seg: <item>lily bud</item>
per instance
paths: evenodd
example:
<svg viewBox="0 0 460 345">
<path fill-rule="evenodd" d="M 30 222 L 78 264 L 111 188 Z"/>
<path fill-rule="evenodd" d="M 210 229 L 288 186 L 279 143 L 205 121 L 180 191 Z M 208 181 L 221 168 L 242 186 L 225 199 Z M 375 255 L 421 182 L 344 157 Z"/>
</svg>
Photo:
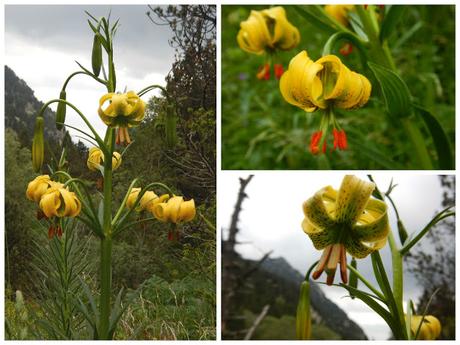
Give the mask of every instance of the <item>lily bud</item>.
<svg viewBox="0 0 460 345">
<path fill-rule="evenodd" d="M 56 129 L 61 130 L 65 121 L 66 115 L 66 104 L 62 102 L 59 102 L 57 107 L 56 116 Z M 63 88 L 63 90 L 61 90 L 59 98 L 62 100 L 66 100 L 66 92 Z"/>
<path fill-rule="evenodd" d="M 298 340 L 306 340 L 310 339 L 311 335 L 311 323 L 310 300 L 310 285 L 308 281 L 303 281 L 300 288 L 300 293 L 299 300 L 297 308 L 296 323 L 296 334 Z"/>
<path fill-rule="evenodd" d="M 33 168 L 35 172 L 39 172 L 43 164 L 44 158 L 44 121 L 43 117 L 39 116 L 36 119 L 36 124 L 35 124 L 33 140 L 32 145 L 32 160 Z"/>
<path fill-rule="evenodd" d="M 408 236 L 407 232 L 404 225 L 400 219 L 398 219 L 397 222 L 399 238 L 400 238 L 401 244 L 404 244 Z"/>
<path fill-rule="evenodd" d="M 350 287 L 357 288 L 358 284 L 358 278 L 356 274 L 352 271 L 350 271 L 349 284 Z M 353 257 L 351 261 L 351 266 L 355 269 L 357 269 L 357 262 L 355 258 Z M 350 291 L 350 296 L 353 300 L 355 298 L 354 294 Z"/>
<path fill-rule="evenodd" d="M 92 54 L 92 68 L 93 72 L 96 77 L 99 76 L 102 64 L 102 50 L 101 43 L 99 39 L 98 35 L 94 35 L 93 45 Z"/>
</svg>

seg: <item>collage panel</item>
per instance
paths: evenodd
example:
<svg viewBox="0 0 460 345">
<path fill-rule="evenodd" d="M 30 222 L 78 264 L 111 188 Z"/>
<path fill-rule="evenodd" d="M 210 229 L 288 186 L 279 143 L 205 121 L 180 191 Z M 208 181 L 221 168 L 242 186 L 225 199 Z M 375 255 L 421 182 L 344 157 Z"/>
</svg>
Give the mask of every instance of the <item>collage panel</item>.
<svg viewBox="0 0 460 345">
<path fill-rule="evenodd" d="M 455 170 L 455 5 L 222 5 L 222 146 L 222 170 L 278 170 Z"/>
<path fill-rule="evenodd" d="M 6 340 L 216 340 L 216 37 L 216 5 L 64 5 L 5 5 L 5 154 L 4 311 Z"/>
<path fill-rule="evenodd" d="M 219 201 L 219 218 L 223 223 L 221 296 L 222 304 L 222 339 L 269 340 L 415 340 L 455 340 L 455 175 L 443 175 L 396 172 L 348 175 L 340 172 L 258 172 L 254 174 L 239 172 L 222 172 L 218 185 L 219 191 L 228 197 Z"/>
</svg>

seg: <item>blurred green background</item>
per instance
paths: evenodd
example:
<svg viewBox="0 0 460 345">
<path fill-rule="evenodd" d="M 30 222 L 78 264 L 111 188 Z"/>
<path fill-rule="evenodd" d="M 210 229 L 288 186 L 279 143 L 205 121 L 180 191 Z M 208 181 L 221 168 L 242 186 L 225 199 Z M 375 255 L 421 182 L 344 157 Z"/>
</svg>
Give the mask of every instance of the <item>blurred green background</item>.
<svg viewBox="0 0 460 345">
<path fill-rule="evenodd" d="M 229 5 L 222 8 L 222 169 L 415 169 L 410 160 L 414 150 L 400 125 L 391 121 L 385 110 L 379 86 L 369 70 L 363 70 L 357 50 L 345 57 L 337 52 L 343 44 L 338 44 L 334 53 L 351 69 L 367 76 L 373 85 L 372 97 L 364 108 L 351 111 L 337 111 L 338 120 L 347 133 L 349 140 L 348 150 L 328 152 L 324 155 L 314 156 L 308 151 L 312 133 L 318 130 L 321 117 L 316 113 L 307 113 L 285 102 L 280 93 L 277 80 L 260 81 L 256 77 L 257 70 L 265 61 L 265 57 L 247 53 L 240 49 L 236 40 L 240 22 L 247 19 L 251 10 L 261 10 L 268 6 L 239 6 Z M 407 6 L 404 16 L 389 39 L 389 46 L 400 74 L 408 86 L 415 102 L 422 105 L 436 117 L 444 128 L 453 149 L 455 136 L 455 6 Z M 302 18 L 293 6 L 285 6 L 288 20 L 299 29 L 301 36 L 300 44 L 294 50 L 278 53 L 274 63 L 282 63 L 286 70 L 291 58 L 304 49 L 314 61 L 320 58 L 322 49 L 329 36 Z M 426 140 L 426 144 L 434 160 L 436 156 L 428 130 L 423 124 L 417 122 Z"/>
</svg>

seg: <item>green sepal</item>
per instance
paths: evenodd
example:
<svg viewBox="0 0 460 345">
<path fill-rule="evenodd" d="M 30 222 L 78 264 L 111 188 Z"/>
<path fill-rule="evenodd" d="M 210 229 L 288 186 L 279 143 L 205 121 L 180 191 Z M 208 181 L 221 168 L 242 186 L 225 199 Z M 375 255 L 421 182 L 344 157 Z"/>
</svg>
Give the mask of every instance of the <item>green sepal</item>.
<svg viewBox="0 0 460 345">
<path fill-rule="evenodd" d="M 373 72 L 380 85 L 382 91 L 389 116 L 394 119 L 397 119 L 409 117 L 413 111 L 410 92 L 408 87 L 404 81 L 394 72 L 387 68 L 369 61 L 368 65 Z"/>
<path fill-rule="evenodd" d="M 408 237 L 407 231 L 403 223 L 399 218 L 397 221 L 398 232 L 401 244 L 404 244 Z"/>
</svg>

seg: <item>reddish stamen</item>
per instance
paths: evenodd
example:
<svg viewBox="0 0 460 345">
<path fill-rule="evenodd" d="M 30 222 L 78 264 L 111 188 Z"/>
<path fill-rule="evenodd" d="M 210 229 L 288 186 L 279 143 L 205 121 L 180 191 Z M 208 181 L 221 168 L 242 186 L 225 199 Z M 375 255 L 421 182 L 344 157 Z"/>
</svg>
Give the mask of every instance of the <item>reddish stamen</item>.
<svg viewBox="0 0 460 345">
<path fill-rule="evenodd" d="M 348 146 L 347 143 L 347 139 L 345 131 L 342 129 L 339 133 L 339 148 L 342 150 L 346 150 Z"/>
<path fill-rule="evenodd" d="M 315 280 L 320 277 L 327 263 L 332 249 L 332 245 L 329 245 L 324 249 L 321 257 L 315 271 L 313 272 L 312 276 Z"/>
<path fill-rule="evenodd" d="M 54 236 L 55 234 L 55 230 L 53 225 L 51 225 L 48 230 L 48 237 L 50 241 Z"/>
<path fill-rule="evenodd" d="M 316 131 L 318 132 L 314 132 L 311 138 L 310 146 L 310 150 L 312 154 L 316 155 L 320 153 L 319 145 L 321 140 L 322 135 L 322 131 Z M 324 141 L 322 149 L 322 152 L 325 153 L 326 151 L 326 142 Z"/>
<path fill-rule="evenodd" d="M 259 68 L 257 75 L 257 78 L 260 80 L 269 80 L 270 78 L 270 65 L 267 63 L 265 64 Z"/>
<path fill-rule="evenodd" d="M 63 233 L 63 231 L 61 227 L 61 226 L 58 225 L 56 229 L 56 236 L 57 234 L 58 238 L 61 238 Z"/>
<path fill-rule="evenodd" d="M 282 64 L 275 64 L 274 66 L 274 70 L 275 78 L 279 80 L 283 74 L 284 72 L 284 70 Z"/>
<path fill-rule="evenodd" d="M 347 265 L 346 250 L 344 245 L 341 245 L 341 249 L 340 268 L 341 278 L 343 283 L 346 284 L 347 284 L 348 280 L 347 275 Z"/>
<path fill-rule="evenodd" d="M 342 150 L 346 150 L 347 148 L 347 139 L 345 131 L 343 129 L 341 130 L 340 131 L 334 128 L 333 131 L 334 140 L 333 143 L 333 148 L 334 150 L 338 148 L 338 149 Z"/>
<path fill-rule="evenodd" d="M 173 231 L 171 230 L 169 230 L 168 233 L 168 240 L 171 241 L 174 239 Z"/>
</svg>

